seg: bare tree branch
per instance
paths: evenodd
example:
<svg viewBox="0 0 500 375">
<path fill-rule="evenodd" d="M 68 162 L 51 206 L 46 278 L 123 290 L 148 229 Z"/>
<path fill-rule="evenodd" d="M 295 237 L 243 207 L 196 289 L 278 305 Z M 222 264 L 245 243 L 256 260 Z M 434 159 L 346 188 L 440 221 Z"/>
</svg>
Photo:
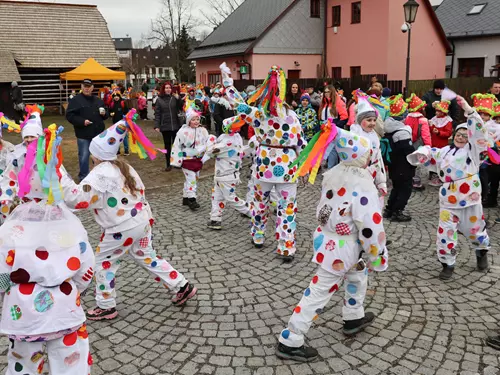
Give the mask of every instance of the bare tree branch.
<svg viewBox="0 0 500 375">
<path fill-rule="evenodd" d="M 214 28 L 218 27 L 222 22 L 245 0 L 205 0 L 205 2 L 208 6 L 210 10 L 208 11 L 200 11 L 204 18 L 205 24 Z"/>
</svg>

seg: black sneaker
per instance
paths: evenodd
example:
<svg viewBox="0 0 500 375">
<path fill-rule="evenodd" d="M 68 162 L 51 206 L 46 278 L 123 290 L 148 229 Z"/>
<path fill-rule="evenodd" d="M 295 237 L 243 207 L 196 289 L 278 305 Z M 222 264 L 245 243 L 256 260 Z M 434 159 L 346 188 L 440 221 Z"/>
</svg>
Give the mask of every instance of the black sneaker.
<svg viewBox="0 0 500 375">
<path fill-rule="evenodd" d="M 254 242 L 253 239 L 251 241 L 255 248 L 260 249 L 264 247 L 264 244 L 259 244 Z"/>
<path fill-rule="evenodd" d="M 310 362 L 314 360 L 318 357 L 318 351 L 314 348 L 303 346 L 296 348 L 287 346 L 281 343 L 279 343 L 276 349 L 276 354 L 279 358 L 293 360 L 301 362 Z"/>
<path fill-rule="evenodd" d="M 386 240 L 386 246 L 390 246 L 393 242 L 392 240 Z"/>
<path fill-rule="evenodd" d="M 393 213 L 393 211 L 388 209 L 389 208 L 385 208 L 383 212 L 383 218 L 388 219 L 390 219 L 392 217 Z"/>
<path fill-rule="evenodd" d="M 211 220 L 207 225 L 208 228 L 215 230 L 220 230 L 222 229 L 221 222 L 219 221 L 215 221 Z"/>
<path fill-rule="evenodd" d="M 189 202 L 188 205 L 191 210 L 195 210 L 201 207 L 200 206 L 197 202 L 196 199 L 197 198 L 189 198 Z"/>
<path fill-rule="evenodd" d="M 478 270 L 483 271 L 488 269 L 488 259 L 487 255 L 488 251 L 486 250 L 476 250 L 476 254 L 477 264 Z"/>
<path fill-rule="evenodd" d="M 447 280 L 451 279 L 452 276 L 454 271 L 454 266 L 450 266 L 444 263 L 442 263 L 443 268 L 439 275 L 439 279 L 442 280 Z"/>
<path fill-rule="evenodd" d="M 370 312 L 366 312 L 364 317 L 360 319 L 347 321 L 344 321 L 343 331 L 344 335 L 349 336 L 355 335 L 370 325 L 371 325 L 375 318 L 375 317 L 374 313 Z"/>
<path fill-rule="evenodd" d="M 87 311 L 87 319 L 95 321 L 106 320 L 110 320 L 116 318 L 118 315 L 118 311 L 117 313 L 116 308 L 104 309 L 99 308 L 99 306 Z"/>
<path fill-rule="evenodd" d="M 197 288 L 188 282 L 187 284 L 183 286 L 172 300 L 172 303 L 176 306 L 180 306 L 184 305 L 187 301 L 195 296 L 197 292 Z"/>
<path fill-rule="evenodd" d="M 189 204 L 189 198 L 185 198 L 184 196 L 182 203 L 183 206 L 188 206 Z"/>
<path fill-rule="evenodd" d="M 403 213 L 403 211 L 396 211 L 392 216 L 391 220 L 397 222 L 408 222 L 412 220 L 413 219 L 409 216 Z"/>
<path fill-rule="evenodd" d="M 283 263 L 287 263 L 286 264 L 293 262 L 294 258 L 294 256 L 292 255 L 286 255 L 288 256 L 283 256 Z"/>
<path fill-rule="evenodd" d="M 487 201 L 483 203 L 483 208 L 493 208 L 498 206 L 498 203 L 495 201 L 491 200 L 487 200 Z"/>
<path fill-rule="evenodd" d="M 498 336 L 492 336 L 488 337 L 485 341 L 486 345 L 487 345 L 497 350 L 500 350 L 500 336 L 496 335 Z"/>
</svg>

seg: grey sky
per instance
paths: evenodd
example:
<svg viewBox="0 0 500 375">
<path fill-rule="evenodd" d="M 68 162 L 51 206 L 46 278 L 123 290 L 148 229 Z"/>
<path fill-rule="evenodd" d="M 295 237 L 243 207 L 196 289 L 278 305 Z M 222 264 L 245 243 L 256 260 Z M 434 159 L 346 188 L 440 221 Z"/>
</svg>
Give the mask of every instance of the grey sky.
<svg viewBox="0 0 500 375">
<path fill-rule="evenodd" d="M 84 4 L 88 4 L 97 5 L 101 13 L 106 20 L 112 37 L 125 37 L 128 33 L 135 43 L 140 40 L 142 34 L 147 34 L 150 26 L 151 20 L 155 18 L 161 10 L 161 2 L 158 0 L 42 0 L 46 2 L 59 3 Z M 194 0 L 199 9 L 204 7 L 204 2 L 201 0 Z M 203 28 L 197 31 L 207 30 L 207 28 Z"/>
</svg>

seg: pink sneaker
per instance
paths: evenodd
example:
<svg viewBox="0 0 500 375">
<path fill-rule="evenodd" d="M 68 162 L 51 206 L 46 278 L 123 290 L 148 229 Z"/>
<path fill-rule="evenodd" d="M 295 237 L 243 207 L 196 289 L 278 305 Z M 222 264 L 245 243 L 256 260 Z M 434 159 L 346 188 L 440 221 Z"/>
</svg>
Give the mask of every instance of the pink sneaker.
<svg viewBox="0 0 500 375">
<path fill-rule="evenodd" d="M 88 311 L 87 314 L 87 318 L 90 320 L 96 321 L 103 320 L 110 320 L 116 318 L 118 315 L 118 311 L 117 313 L 116 308 L 104 309 L 98 308 L 100 307 L 95 307 L 95 308 Z"/>
<path fill-rule="evenodd" d="M 180 306 L 184 305 L 187 301 L 195 296 L 197 292 L 197 288 L 188 282 L 185 286 L 181 288 L 174 298 L 172 299 L 172 303 L 176 306 Z"/>
</svg>

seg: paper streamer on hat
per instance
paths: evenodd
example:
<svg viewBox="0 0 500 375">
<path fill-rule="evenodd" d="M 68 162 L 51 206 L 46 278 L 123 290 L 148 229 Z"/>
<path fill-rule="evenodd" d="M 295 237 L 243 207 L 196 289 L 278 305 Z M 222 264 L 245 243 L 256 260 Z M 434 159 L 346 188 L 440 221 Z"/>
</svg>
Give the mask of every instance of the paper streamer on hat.
<svg viewBox="0 0 500 375">
<path fill-rule="evenodd" d="M 32 105 L 26 105 L 25 109 L 26 113 L 25 117 L 23 121 L 20 125 L 21 130 L 26 124 L 34 112 L 39 113 L 41 117 L 44 112 L 45 107 L 42 105 L 34 104 Z"/>
<path fill-rule="evenodd" d="M 162 149 L 156 148 L 152 143 L 144 134 L 138 125 L 134 122 L 134 118 L 136 115 L 136 110 L 132 108 L 125 117 L 125 121 L 127 125 L 128 129 L 129 143 L 131 152 L 137 154 L 141 159 L 145 159 L 149 157 L 150 160 L 154 160 L 156 157 L 157 151 L 166 154 L 166 150 Z"/>
<path fill-rule="evenodd" d="M 500 163 L 500 155 L 493 149 L 489 147 L 488 148 L 488 157 L 491 162 L 496 165 L 499 165 Z"/>
<path fill-rule="evenodd" d="M 314 184 L 320 166 L 323 159 L 324 154 L 328 147 L 335 139 L 337 137 L 338 131 L 336 126 L 330 118 L 327 123 L 322 127 L 321 131 L 315 134 L 304 150 L 300 153 L 298 157 L 290 166 L 290 169 L 297 165 L 300 166 L 291 182 L 295 182 L 299 176 L 304 176 L 309 174 L 309 183 Z"/>
<path fill-rule="evenodd" d="M 446 87 L 445 88 L 441 94 L 441 99 L 444 100 L 451 101 L 457 98 L 457 94 L 453 91 Z"/>
<path fill-rule="evenodd" d="M 27 148 L 24 165 L 19 173 L 18 178 L 18 184 L 19 188 L 18 195 L 21 198 L 25 197 L 29 193 L 31 189 L 30 181 L 33 171 L 33 166 L 36 158 L 37 150 L 37 141 L 32 141 Z"/>
</svg>

